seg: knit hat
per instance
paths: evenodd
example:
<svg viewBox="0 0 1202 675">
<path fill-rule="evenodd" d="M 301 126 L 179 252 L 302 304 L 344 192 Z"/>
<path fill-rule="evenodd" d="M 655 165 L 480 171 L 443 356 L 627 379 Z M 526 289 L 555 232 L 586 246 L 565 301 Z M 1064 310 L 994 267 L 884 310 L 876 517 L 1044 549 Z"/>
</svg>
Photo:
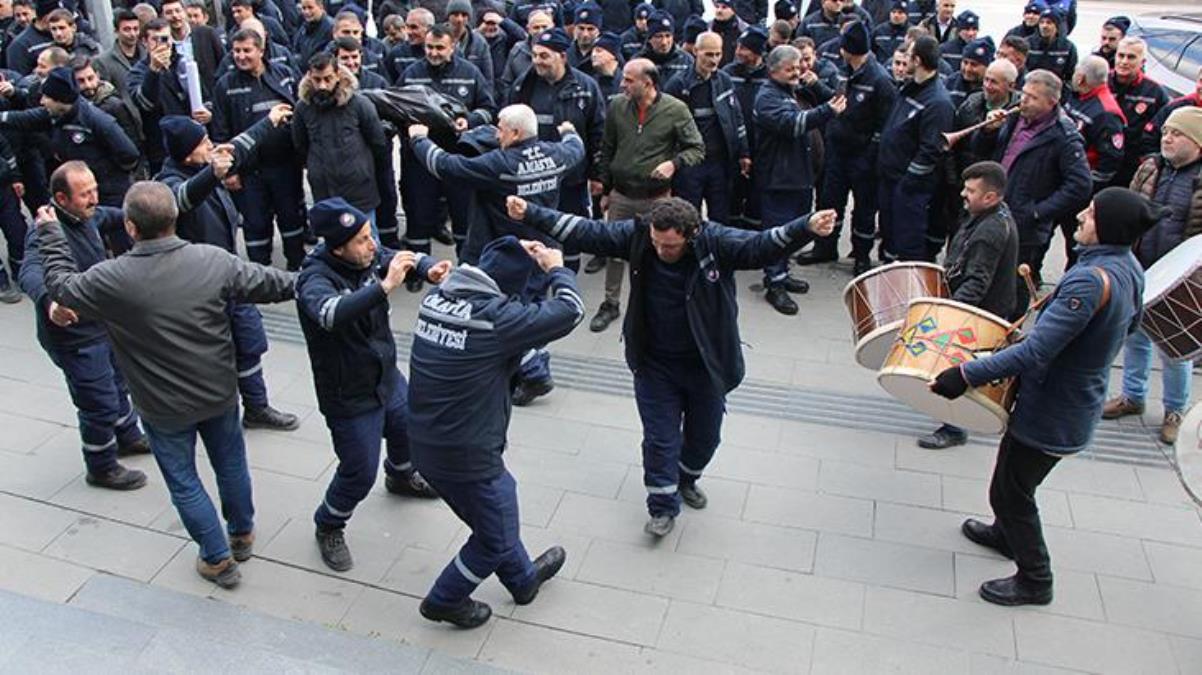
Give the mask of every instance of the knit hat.
<svg viewBox="0 0 1202 675">
<path fill-rule="evenodd" d="M 447 16 L 458 13 L 468 15 L 469 23 L 474 21 L 474 10 L 470 0 L 451 0 L 447 5 Z"/>
<path fill-rule="evenodd" d="M 355 3 L 345 3 L 338 13 L 345 12 L 351 12 L 358 18 L 361 24 L 365 24 L 367 14 L 366 10 Z"/>
<path fill-rule="evenodd" d="M 1042 0 L 1031 0 L 1024 8 L 1024 14 L 1032 13 L 1041 14 L 1047 9 L 1047 4 Z"/>
<path fill-rule="evenodd" d="M 1062 19 L 1062 13 L 1057 7 L 1045 7 L 1040 14 L 1040 19 L 1050 19 L 1059 24 Z"/>
<path fill-rule="evenodd" d="M 552 50 L 559 53 L 566 53 L 572 44 L 572 41 L 564 29 L 560 27 L 555 27 L 541 32 L 536 39 L 535 44 Z"/>
<path fill-rule="evenodd" d="M 768 39 L 767 31 L 761 26 L 753 25 L 744 30 L 738 39 L 738 44 L 758 55 L 762 56 L 765 50 Z"/>
<path fill-rule="evenodd" d="M 1097 193 L 1093 199 L 1094 213 L 1097 235 L 1100 244 L 1119 245 L 1131 245 L 1160 220 L 1170 210 L 1152 202 L 1144 196 L 1127 188 L 1115 187 L 1108 187 Z"/>
<path fill-rule="evenodd" d="M 956 19 L 956 24 L 959 29 L 979 29 L 980 18 L 976 13 L 970 10 L 964 10 Z"/>
<path fill-rule="evenodd" d="M 994 60 L 995 49 L 991 38 L 987 37 L 971 40 L 965 47 L 962 52 L 962 58 L 968 60 L 987 66 Z"/>
<path fill-rule="evenodd" d="M 1117 28 L 1126 36 L 1131 24 L 1131 19 L 1126 16 L 1119 15 L 1109 19 L 1103 24 L 1103 28 L 1108 26 Z"/>
<path fill-rule="evenodd" d="M 867 28 L 861 21 L 857 21 L 849 26 L 843 32 L 840 39 L 840 49 L 852 55 L 857 56 L 864 55 L 869 52 L 870 36 Z"/>
<path fill-rule="evenodd" d="M 648 27 L 649 35 L 653 35 L 666 32 L 669 33 L 674 33 L 675 25 L 672 15 L 664 11 L 657 11 L 648 19 Z"/>
<path fill-rule="evenodd" d="M 315 203 L 309 211 L 309 219 L 315 234 L 323 238 L 327 249 L 332 250 L 341 246 L 355 236 L 369 220 L 368 215 L 350 204 L 341 197 L 331 197 Z"/>
<path fill-rule="evenodd" d="M 909 8 L 907 0 L 892 0 L 890 11 L 899 11 L 908 12 L 908 8 Z"/>
<path fill-rule="evenodd" d="M 716 8 L 719 4 L 720 5 L 731 7 L 733 7 L 734 0 L 713 0 L 713 4 Z"/>
<path fill-rule="evenodd" d="M 577 7 L 577 3 L 572 0 L 562 0 L 560 3 L 560 7 L 563 18 L 563 26 L 574 26 L 575 14 Z"/>
<path fill-rule="evenodd" d="M 160 128 L 162 132 L 164 148 L 169 157 L 180 163 L 197 148 L 207 135 L 204 127 L 189 117 L 180 115 L 168 115 L 160 119 Z"/>
<path fill-rule="evenodd" d="M 706 32 L 708 29 L 706 22 L 700 17 L 692 14 L 686 21 L 683 31 L 683 43 L 695 43 L 697 38 L 702 32 Z"/>
<path fill-rule="evenodd" d="M 599 48 L 604 50 L 617 58 L 621 56 L 621 37 L 617 34 L 609 31 L 600 34 L 593 48 Z"/>
<path fill-rule="evenodd" d="M 534 269 L 534 262 L 514 235 L 505 235 L 494 240 L 485 246 L 481 254 L 478 267 L 496 282 L 502 293 L 508 296 L 517 295 L 523 292 Z"/>
<path fill-rule="evenodd" d="M 633 15 L 636 19 L 638 18 L 649 19 L 656 10 L 652 4 L 648 3 L 641 3 L 634 8 Z"/>
<path fill-rule="evenodd" d="M 1172 112 L 1164 123 L 1162 127 L 1175 129 L 1202 148 L 1202 108 L 1191 106 L 1184 106 Z"/>
<path fill-rule="evenodd" d="M 72 70 L 66 67 L 56 67 L 49 72 L 41 87 L 41 94 L 61 103 L 72 104 L 79 99 L 79 91 Z"/>
<path fill-rule="evenodd" d="M 37 19 L 41 19 L 44 18 L 54 11 L 62 7 L 60 0 L 36 0 L 35 7 L 35 14 Z"/>
<path fill-rule="evenodd" d="M 590 25 L 596 27 L 599 31 L 603 26 L 603 12 L 601 7 L 593 2 L 586 2 L 576 6 L 574 24 L 579 25 Z"/>
<path fill-rule="evenodd" d="M 787 21 L 797 17 L 797 10 L 790 0 L 778 0 L 774 6 L 774 12 L 777 20 L 783 20 Z"/>
</svg>

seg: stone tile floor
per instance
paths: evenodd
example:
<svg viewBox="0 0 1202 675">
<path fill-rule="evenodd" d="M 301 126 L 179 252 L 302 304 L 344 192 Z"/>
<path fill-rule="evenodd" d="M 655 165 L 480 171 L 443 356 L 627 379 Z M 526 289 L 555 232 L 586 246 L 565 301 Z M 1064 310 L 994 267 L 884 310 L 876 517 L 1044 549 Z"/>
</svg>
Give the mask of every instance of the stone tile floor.
<svg viewBox="0 0 1202 675">
<path fill-rule="evenodd" d="M 311 515 L 335 466 L 326 430 L 317 412 L 303 346 L 274 342 L 265 367 L 274 403 L 304 418 L 297 433 L 248 433 L 258 517 L 257 557 L 244 566 L 244 584 L 234 592 L 219 591 L 194 574 L 195 547 L 186 539 L 150 457 L 131 461 L 150 475 L 148 488 L 124 495 L 95 490 L 84 485 L 73 412 L 61 376 L 36 344 L 29 302 L 0 311 L 0 589 L 89 611 L 106 609 L 91 589 L 114 575 L 139 586 L 216 599 L 218 604 L 433 651 L 440 669 L 455 670 L 464 662 L 530 672 L 1045 673 L 1202 673 L 1202 516 L 1168 469 L 1079 458 L 1062 463 L 1040 494 L 1057 580 L 1057 600 L 1047 609 L 1005 609 L 986 604 L 975 595 L 979 582 L 1008 571 L 1007 562 L 963 540 L 957 529 L 964 516 L 985 514 L 993 448 L 979 444 L 942 452 L 920 450 L 909 435 L 862 430 L 835 419 L 819 425 L 745 414 L 728 415 L 723 444 L 705 480 L 711 507 L 683 513 L 673 534 L 656 543 L 644 536 L 638 422 L 632 399 L 565 387 L 515 414 L 507 460 L 519 481 L 525 539 L 533 553 L 557 542 L 568 548 L 568 565 L 531 606 L 517 608 L 493 579 L 477 595 L 494 606 L 495 620 L 469 633 L 427 623 L 415 611 L 421 596 L 467 534 L 446 506 L 392 497 L 378 484 L 347 528 L 357 567 L 343 576 L 323 569 L 312 540 Z M 746 288 L 757 275 L 741 276 L 741 317 L 750 378 L 801 389 L 880 398 L 872 374 L 853 365 L 839 292 L 849 276 L 842 265 L 807 274 L 814 286 L 797 318 L 779 317 Z M 553 351 L 616 361 L 622 357 L 616 329 L 594 335 L 582 326 Z M 137 642 L 137 669 L 171 669 L 188 662 L 175 634 Z M 0 670 L 65 668 L 72 662 L 58 649 L 43 649 L 33 661 L 0 632 Z M 239 663 L 252 670 L 305 668 L 304 649 L 275 664 L 258 650 Z M 402 291 L 394 296 L 393 327 L 410 329 L 417 298 Z M 581 278 L 590 306 L 600 297 L 600 277 Z M 1157 424 L 1157 409 L 1126 425 Z M 211 634 L 213 641 L 238 642 L 240 634 Z M 93 627 L 100 632 L 126 630 L 119 623 Z M 203 623 L 194 638 L 216 630 Z M 264 311 L 292 313 L 288 304 Z M 325 660 L 310 668 L 340 667 Z"/>
</svg>

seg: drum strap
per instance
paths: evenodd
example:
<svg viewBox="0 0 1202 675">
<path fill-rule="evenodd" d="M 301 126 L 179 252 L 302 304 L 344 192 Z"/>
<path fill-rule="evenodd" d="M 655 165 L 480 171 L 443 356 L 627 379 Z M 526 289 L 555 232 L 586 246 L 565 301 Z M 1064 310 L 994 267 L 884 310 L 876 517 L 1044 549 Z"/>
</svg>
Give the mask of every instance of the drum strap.
<svg viewBox="0 0 1202 675">
<path fill-rule="evenodd" d="M 1103 284 L 1101 301 L 1092 314 L 1095 316 L 1103 309 L 1104 309 L 1110 300 L 1111 296 L 1111 279 L 1107 272 L 1102 267 L 1093 267 L 1092 269 L 1100 278 Z"/>
</svg>

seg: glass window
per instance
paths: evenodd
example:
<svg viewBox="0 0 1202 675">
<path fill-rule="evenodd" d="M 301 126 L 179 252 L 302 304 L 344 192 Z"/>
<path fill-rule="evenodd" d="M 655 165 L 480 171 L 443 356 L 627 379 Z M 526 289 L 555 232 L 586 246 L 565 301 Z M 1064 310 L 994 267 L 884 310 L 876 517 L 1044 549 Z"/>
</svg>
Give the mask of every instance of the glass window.
<svg viewBox="0 0 1202 675">
<path fill-rule="evenodd" d="M 1149 55 L 1167 68 L 1172 69 L 1176 66 L 1182 48 L 1189 39 L 1194 38 L 1194 34 L 1182 31 L 1158 31 L 1149 33 L 1143 36 L 1148 45 Z"/>
<path fill-rule="evenodd" d="M 1202 37 L 1197 37 L 1186 49 L 1176 69 L 1177 74 L 1185 78 L 1192 80 L 1196 80 L 1202 67 Z"/>
</svg>

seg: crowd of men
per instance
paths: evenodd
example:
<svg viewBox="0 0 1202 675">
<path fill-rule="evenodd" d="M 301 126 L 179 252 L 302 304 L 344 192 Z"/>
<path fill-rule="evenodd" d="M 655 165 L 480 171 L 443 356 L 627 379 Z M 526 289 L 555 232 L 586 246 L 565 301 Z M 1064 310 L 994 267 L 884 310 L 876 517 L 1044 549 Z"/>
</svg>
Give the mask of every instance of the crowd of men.
<svg viewBox="0 0 1202 675">
<path fill-rule="evenodd" d="M 1144 268 L 1202 229 L 1202 71 L 1195 91 L 1176 99 L 1144 74 L 1147 47 L 1122 16 L 1105 22 L 1096 52 L 1081 57 L 1068 37 L 1076 23 L 1075 2 L 1032 0 L 996 42 L 956 0 L 779 0 L 769 15 L 766 1 L 718 0 L 708 21 L 698 0 L 556 2 L 378 1 L 368 11 L 349 0 L 230 0 L 218 18 L 203 0 L 114 3 L 112 46 L 97 45 L 85 6 L 73 0 L 0 0 L 0 225 L 8 247 L 0 300 L 36 302 L 39 342 L 66 379 L 78 413 L 88 483 L 107 489 L 138 490 L 147 480 L 118 457 L 153 451 L 185 526 L 200 546 L 199 574 L 229 587 L 253 549 L 253 509 L 241 427 L 293 430 L 298 418 L 271 406 L 260 360 L 269 346 L 255 303 L 296 299 L 323 415 L 340 465 L 313 519 L 325 564 L 340 572 L 354 565 L 343 531 L 376 479 L 384 440 L 386 488 L 402 496 L 444 499 L 474 532 L 421 605 L 424 616 L 465 626 L 481 625 L 491 612 L 469 593 L 494 571 L 522 605 L 565 561 L 557 547 L 530 561 L 519 539 L 514 482 L 501 460 L 511 405 L 525 405 L 553 390 L 547 343 L 570 332 L 585 312 L 574 274 L 605 271 L 605 295 L 589 329 L 600 333 L 621 316 L 623 277 L 630 279 L 623 333 L 640 416 L 650 535 L 668 535 L 682 506 L 706 507 L 698 481 L 718 446 L 725 397 L 744 377 L 733 279 L 736 270 L 762 269 L 764 298 L 780 314 L 795 315 L 808 284 L 789 268 L 839 261 L 840 226 L 848 220 L 855 275 L 893 261 L 944 261 L 955 298 L 1011 319 L 1025 313 L 1031 298 L 1012 270 L 1027 262 L 1038 277 L 1057 228 L 1063 232 L 1070 266 L 1081 250 L 1128 292 L 1143 283 L 1122 255 L 1102 256 L 1093 246 L 1131 247 Z M 1152 346 L 1145 334 L 1123 332 L 1138 314 L 1126 298 L 1110 307 L 1097 355 L 1126 338 L 1124 392 L 1099 410 L 1108 418 L 1144 412 Z M 968 537 L 1027 558 L 1026 587 L 994 589 L 995 601 L 1050 601 L 1050 578 L 1037 519 L 1024 510 L 1011 535 L 979 523 Z M 371 90 L 424 86 L 457 110 L 442 129 L 386 115 Z M 397 287 L 421 293 L 426 283 L 407 383 L 397 368 L 386 299 Z M 1173 443 L 1189 398 L 1190 364 L 1166 363 L 1163 441 Z M 1127 206 L 1127 186 L 1169 210 L 1127 208 L 1143 239 L 1110 222 L 1092 226 L 1094 196 Z M 950 396 L 1028 363 L 1013 355 L 999 365 L 941 378 L 937 392 Z M 218 473 L 224 527 L 190 463 L 199 434 Z M 1015 468 L 1027 482 L 998 497 L 995 511 L 1027 504 L 1053 464 Z M 965 442 L 965 432 L 946 425 L 919 443 L 943 449 Z M 196 272 L 195 289 L 163 277 L 158 258 Z M 1110 301 L 1080 269 L 1074 282 L 1099 312 Z M 458 267 L 430 258 L 433 239 L 453 248 Z M 1006 452 L 1053 443 L 1020 431 Z M 1076 310 L 1084 296 L 1066 297 L 1049 315 Z M 1058 452 L 1080 451 L 1084 426 Z M 284 269 L 272 269 L 277 235 Z"/>
</svg>

